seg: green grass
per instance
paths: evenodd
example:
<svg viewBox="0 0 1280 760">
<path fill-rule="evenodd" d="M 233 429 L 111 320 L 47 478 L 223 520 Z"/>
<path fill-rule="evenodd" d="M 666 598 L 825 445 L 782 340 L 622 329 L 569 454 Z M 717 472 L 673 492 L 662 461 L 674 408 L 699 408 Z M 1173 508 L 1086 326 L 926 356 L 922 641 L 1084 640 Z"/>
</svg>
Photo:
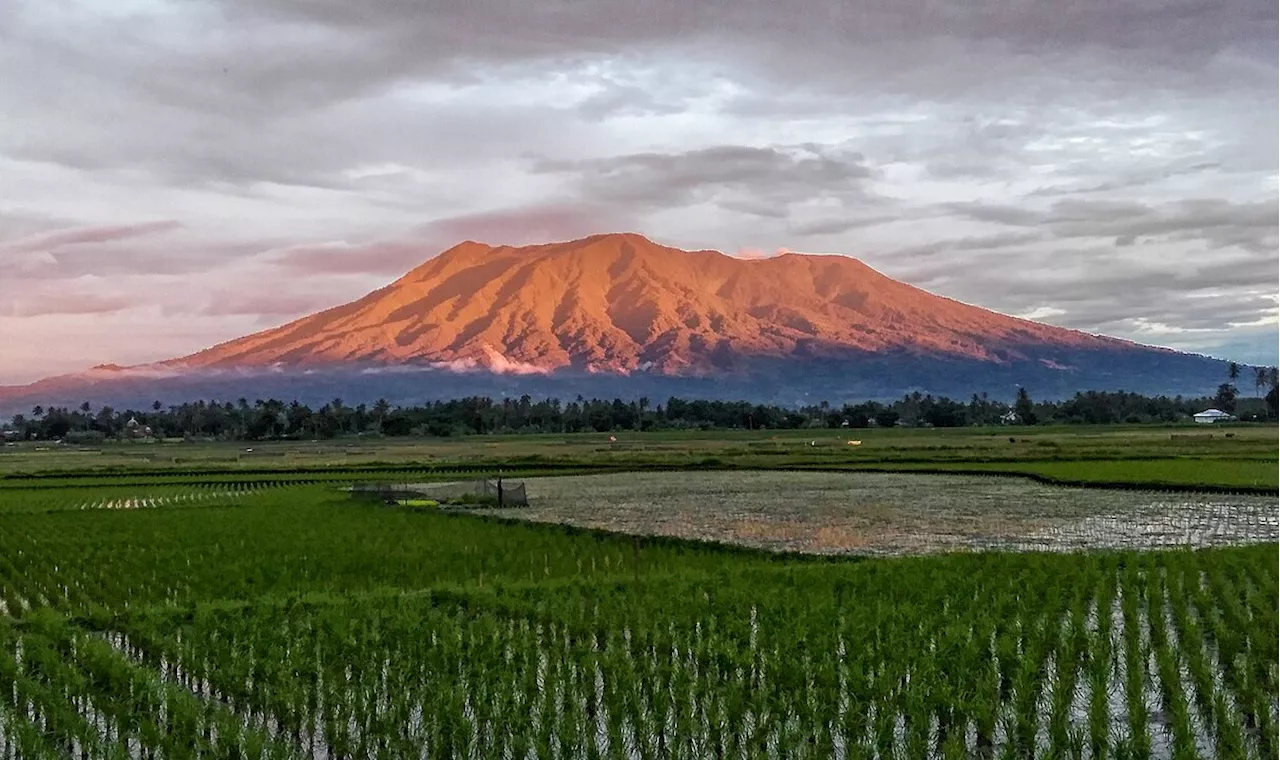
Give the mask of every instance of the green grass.
<svg viewBox="0 0 1280 760">
<path fill-rule="evenodd" d="M 1051 482 L 1074 485 L 1124 485 L 1157 488 L 1198 488 L 1255 490 L 1275 490 L 1280 484 L 1280 469 L 1275 461 L 1239 460 L 1205 458 L 998 462 L 981 461 L 965 462 L 909 462 L 893 463 L 883 469 L 908 471 L 917 470 L 948 472 L 1021 474 L 1036 477 Z"/>
<path fill-rule="evenodd" d="M 252 454 L 233 443 L 148 444 L 115 443 L 79 450 L 54 446 L 42 451 L 29 444 L 0 448 L 0 476 L 41 473 L 193 473 L 205 478 L 209 473 L 268 472 L 281 474 L 364 468 L 423 468 L 529 466 L 552 464 L 591 466 L 690 465 L 711 458 L 734 466 L 773 466 L 813 464 L 894 464 L 1202 458 L 1277 462 L 1277 430 L 1273 424 L 1227 428 L 1130 426 L 1001 428 L 740 431 L 617 433 L 618 442 L 608 442 L 608 434 L 493 436 L 446 439 L 354 439 L 329 442 L 266 442 L 254 444 Z M 859 447 L 845 445 L 850 439 L 863 441 Z"/>
<path fill-rule="evenodd" d="M 609 443 L 607 434 L 498 436 L 422 440 L 355 439 L 335 442 L 267 442 L 254 445 L 252 454 L 231 443 L 154 444 L 114 443 L 83 451 L 39 450 L 29 445 L 3 448 L 0 458 L 0 491 L 77 485 L 89 488 L 121 483 L 193 487 L 214 482 L 263 486 L 366 480 L 419 482 L 501 472 L 508 477 L 645 468 L 851 468 L 1021 473 L 1063 483 L 1276 491 L 1278 484 L 1277 431 L 1274 425 L 1248 425 L 1206 430 L 1201 426 L 1004 427 L 1000 428 L 618 433 L 618 442 Z"/>
<path fill-rule="evenodd" d="M 440 502 L 435 500 L 427 499 L 404 499 L 397 500 L 396 504 L 400 506 L 428 508 L 440 507 Z"/>
</svg>

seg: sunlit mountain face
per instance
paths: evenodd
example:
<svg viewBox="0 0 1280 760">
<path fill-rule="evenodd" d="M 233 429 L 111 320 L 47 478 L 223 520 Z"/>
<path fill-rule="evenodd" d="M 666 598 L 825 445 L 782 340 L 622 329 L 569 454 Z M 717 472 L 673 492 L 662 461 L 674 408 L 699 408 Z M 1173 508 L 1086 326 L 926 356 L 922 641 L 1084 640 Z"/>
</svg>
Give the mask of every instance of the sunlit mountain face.
<svg viewBox="0 0 1280 760">
<path fill-rule="evenodd" d="M 563 243 L 518 247 L 463 242 L 358 300 L 180 358 L 136 367 L 106 367 L 6 391 L 8 399 L 53 394 L 154 395 L 153 388 L 225 395 L 247 383 L 289 398 L 342 391 L 350 398 L 388 394 L 408 400 L 488 388 L 490 392 L 608 391 L 621 396 L 680 391 L 776 399 L 886 397 L 917 390 L 966 397 L 973 392 L 1005 393 L 1024 385 L 1055 396 L 1089 388 L 1203 394 L 1222 373 L 1220 361 L 1037 323 L 938 296 L 887 277 L 849 256 L 791 254 L 752 260 L 661 246 L 637 234 L 606 234 Z"/>
</svg>

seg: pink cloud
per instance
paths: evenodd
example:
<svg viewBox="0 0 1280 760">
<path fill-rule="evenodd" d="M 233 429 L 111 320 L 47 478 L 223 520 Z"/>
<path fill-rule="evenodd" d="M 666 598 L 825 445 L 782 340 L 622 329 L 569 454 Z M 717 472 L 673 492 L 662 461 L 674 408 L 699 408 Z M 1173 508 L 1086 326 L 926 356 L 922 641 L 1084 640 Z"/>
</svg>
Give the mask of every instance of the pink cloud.
<svg viewBox="0 0 1280 760">
<path fill-rule="evenodd" d="M 788 249 L 780 248 L 771 253 L 764 251 L 760 249 L 747 247 L 739 249 L 736 253 L 730 254 L 735 258 L 746 260 L 763 260 L 773 258 L 790 252 Z"/>
<path fill-rule="evenodd" d="M 421 241 L 402 241 L 385 241 L 363 244 L 351 244 L 344 241 L 293 246 L 268 252 L 265 259 L 268 263 L 284 269 L 303 274 L 329 273 L 348 274 L 379 274 L 400 275 L 439 252 L 433 247 Z"/>
<path fill-rule="evenodd" d="M 19 239 L 0 246 L 0 250 L 10 253 L 33 253 L 46 252 L 68 246 L 102 243 L 158 234 L 181 228 L 182 224 L 174 220 L 160 221 L 127 225 L 82 227 L 51 232 Z"/>
<path fill-rule="evenodd" d="M 52 294 L 43 294 L 38 298 L 30 300 L 15 299 L 6 301 L 0 301 L 0 316 L 17 317 L 32 317 L 54 315 L 75 315 L 108 314 L 118 312 L 137 304 L 128 297 L 117 294 L 101 294 L 89 292 L 56 292 Z"/>
<path fill-rule="evenodd" d="M 247 292 L 229 289 L 220 289 L 209 293 L 209 302 L 199 313 L 212 316 L 231 315 L 257 315 L 265 317 L 289 316 L 317 311 L 337 305 L 343 297 L 317 293 L 294 294 L 280 292 L 279 288 L 271 288 L 260 292 Z"/>
</svg>

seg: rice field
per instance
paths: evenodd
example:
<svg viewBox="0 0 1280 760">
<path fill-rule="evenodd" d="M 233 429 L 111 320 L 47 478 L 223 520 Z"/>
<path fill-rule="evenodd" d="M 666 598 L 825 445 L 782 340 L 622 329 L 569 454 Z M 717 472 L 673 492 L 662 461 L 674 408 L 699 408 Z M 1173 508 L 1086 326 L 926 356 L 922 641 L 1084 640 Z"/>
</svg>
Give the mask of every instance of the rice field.
<svg viewBox="0 0 1280 760">
<path fill-rule="evenodd" d="M 707 575 L 681 573 L 626 582 L 428 590 L 420 594 L 359 594 L 154 608 L 78 621 L 37 614 L 20 626 L 0 626 L 0 757 L 550 758 L 1272 758 L 1276 756 L 1276 550 L 1255 548 L 1125 555 L 960 555 L 801 566 L 766 566 L 729 559 Z"/>
<path fill-rule="evenodd" d="M 724 542 L 764 549 L 824 554 L 888 555 L 990 550 L 1021 551 L 1061 551 L 1221 546 L 1276 541 L 1280 528 L 1275 497 L 1240 495 L 1093 489 L 1044 485 L 1022 478 L 882 473 L 773 472 L 694 472 L 674 473 L 628 473 L 527 479 L 530 507 L 494 511 L 504 517 L 632 533 Z"/>
<path fill-rule="evenodd" d="M 49 485 L 0 490 L 0 760 L 36 758 L 278 758 L 303 759 L 428 758 L 650 760 L 721 758 L 1041 758 L 1174 760 L 1277 757 L 1280 575 L 1274 497 L 1070 489 L 1005 478 L 860 473 L 690 472 L 524 478 L 532 506 L 511 511 L 417 509 L 353 499 L 337 485 L 234 481 Z"/>
</svg>

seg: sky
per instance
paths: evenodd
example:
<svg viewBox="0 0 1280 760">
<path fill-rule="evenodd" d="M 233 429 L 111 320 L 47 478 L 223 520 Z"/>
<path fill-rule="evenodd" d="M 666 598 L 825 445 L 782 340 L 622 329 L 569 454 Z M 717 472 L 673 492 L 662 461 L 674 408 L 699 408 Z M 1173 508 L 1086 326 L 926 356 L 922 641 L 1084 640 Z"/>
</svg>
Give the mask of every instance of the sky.
<svg viewBox="0 0 1280 760">
<path fill-rule="evenodd" d="M 1277 6 L 1256 0 L 1008 0 L 1001 2 L 938 0 L 648 0 L 467 0 L 6 0 L 0 14 L 0 383 L 21 383 L 106 362 L 126 365 L 178 356 L 361 296 L 463 239 L 510 245 L 565 240 L 605 231 L 637 231 L 663 244 L 750 257 L 785 251 L 853 255 L 890 276 L 959 300 L 1049 323 L 1253 363 L 1277 363 L 1277 313 Z"/>
</svg>

